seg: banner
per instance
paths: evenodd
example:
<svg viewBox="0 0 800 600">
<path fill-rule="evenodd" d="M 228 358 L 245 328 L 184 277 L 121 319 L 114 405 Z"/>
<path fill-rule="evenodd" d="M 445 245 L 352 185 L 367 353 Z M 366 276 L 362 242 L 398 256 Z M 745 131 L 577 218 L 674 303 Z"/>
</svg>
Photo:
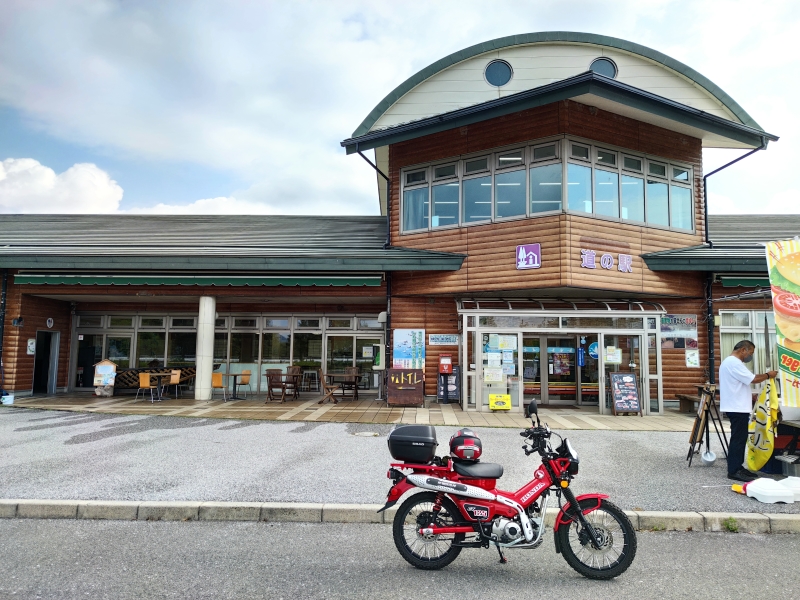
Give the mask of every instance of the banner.
<svg viewBox="0 0 800 600">
<path fill-rule="evenodd" d="M 764 467 L 771 457 L 774 449 L 774 442 L 778 413 L 778 399 L 773 380 L 768 380 L 761 392 L 751 414 L 744 466 L 751 471 L 755 472 Z"/>
<path fill-rule="evenodd" d="M 392 367 L 395 369 L 415 369 L 424 370 L 425 366 L 425 329 L 395 329 L 393 337 L 393 346 Z"/>
<path fill-rule="evenodd" d="M 792 407 L 800 407 L 800 240 L 769 242 L 766 246 L 766 254 L 769 272 L 777 341 L 778 364 L 776 368 L 779 372 L 782 400 L 784 405 Z"/>
</svg>

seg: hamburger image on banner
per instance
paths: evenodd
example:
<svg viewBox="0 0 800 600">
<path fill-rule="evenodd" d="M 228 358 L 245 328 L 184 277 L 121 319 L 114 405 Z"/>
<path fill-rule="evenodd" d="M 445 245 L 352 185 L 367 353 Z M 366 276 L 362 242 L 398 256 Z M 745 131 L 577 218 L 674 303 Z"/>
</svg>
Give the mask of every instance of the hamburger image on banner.
<svg viewBox="0 0 800 600">
<path fill-rule="evenodd" d="M 778 366 L 783 402 L 786 406 L 800 407 L 800 239 L 785 241 L 769 242 L 766 247 L 778 348 Z"/>
</svg>

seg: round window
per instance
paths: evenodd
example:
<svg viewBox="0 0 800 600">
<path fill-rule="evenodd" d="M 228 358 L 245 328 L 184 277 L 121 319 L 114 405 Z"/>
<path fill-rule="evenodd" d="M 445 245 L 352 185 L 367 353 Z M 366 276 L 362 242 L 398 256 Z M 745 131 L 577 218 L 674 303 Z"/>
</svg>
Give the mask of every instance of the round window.
<svg viewBox="0 0 800 600">
<path fill-rule="evenodd" d="M 501 87 L 508 83 L 512 77 L 513 72 L 510 65 L 506 62 L 502 60 L 494 60 L 488 64 L 485 70 L 485 77 L 488 83 L 496 87 Z"/>
<path fill-rule="evenodd" d="M 617 74 L 617 68 L 614 62 L 607 58 L 597 58 L 590 64 L 590 70 L 606 77 L 612 78 L 616 78 Z"/>
</svg>

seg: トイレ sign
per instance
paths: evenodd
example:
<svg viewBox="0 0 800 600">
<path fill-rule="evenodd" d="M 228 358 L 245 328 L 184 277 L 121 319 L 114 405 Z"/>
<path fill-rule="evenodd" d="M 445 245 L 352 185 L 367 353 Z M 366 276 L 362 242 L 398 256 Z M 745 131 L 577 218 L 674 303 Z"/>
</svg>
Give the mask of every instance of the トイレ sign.
<svg viewBox="0 0 800 600">
<path fill-rule="evenodd" d="M 537 269 L 541 267 L 541 245 L 537 243 L 522 245 L 517 246 L 516 259 L 516 270 Z"/>
<path fill-rule="evenodd" d="M 599 268 L 607 270 L 613 270 L 616 265 L 617 271 L 627 273 L 632 273 L 632 255 L 618 253 L 616 260 L 613 254 L 607 253 L 602 253 L 598 258 L 598 252 L 591 249 L 581 249 L 581 262 L 580 267 L 591 269 L 595 269 Z"/>
</svg>

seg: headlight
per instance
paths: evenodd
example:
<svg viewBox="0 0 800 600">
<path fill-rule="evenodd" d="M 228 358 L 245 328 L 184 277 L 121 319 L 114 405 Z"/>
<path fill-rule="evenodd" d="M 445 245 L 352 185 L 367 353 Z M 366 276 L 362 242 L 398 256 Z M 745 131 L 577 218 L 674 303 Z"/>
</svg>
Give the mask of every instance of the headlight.
<svg viewBox="0 0 800 600">
<path fill-rule="evenodd" d="M 578 456 L 568 439 L 564 440 L 569 455 L 571 459 L 578 460 Z"/>
</svg>

